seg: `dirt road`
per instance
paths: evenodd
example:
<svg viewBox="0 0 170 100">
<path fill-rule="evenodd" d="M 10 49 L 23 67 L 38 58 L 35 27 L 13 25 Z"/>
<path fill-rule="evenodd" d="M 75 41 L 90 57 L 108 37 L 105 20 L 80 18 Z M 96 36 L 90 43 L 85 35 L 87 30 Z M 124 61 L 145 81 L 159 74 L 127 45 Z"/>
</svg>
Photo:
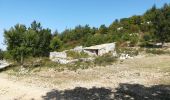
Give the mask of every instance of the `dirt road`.
<svg viewBox="0 0 170 100">
<path fill-rule="evenodd" d="M 20 100 L 26 100 L 37 99 L 41 99 L 43 95 L 45 95 L 49 90 L 50 92 L 50 90 L 43 88 L 38 87 L 25 83 L 13 81 L 1 76 L 0 79 L 0 99 L 3 100 L 15 100 L 13 99 Z"/>
<path fill-rule="evenodd" d="M 104 67 L 100 67 L 92 68 L 84 70 L 79 70 L 76 72 L 69 71 L 59 72 L 52 70 L 47 71 L 47 70 L 19 77 L 15 76 L 13 78 L 9 77 L 6 73 L 0 73 L 0 99 L 3 100 L 44 100 L 42 99 L 49 100 L 92 100 L 96 99 L 103 100 L 114 100 L 112 99 L 119 100 L 140 100 L 147 99 L 145 100 L 153 99 L 157 100 L 166 99 L 170 99 L 170 56 L 156 56 L 144 57 L 124 61 L 110 66 Z"/>
</svg>

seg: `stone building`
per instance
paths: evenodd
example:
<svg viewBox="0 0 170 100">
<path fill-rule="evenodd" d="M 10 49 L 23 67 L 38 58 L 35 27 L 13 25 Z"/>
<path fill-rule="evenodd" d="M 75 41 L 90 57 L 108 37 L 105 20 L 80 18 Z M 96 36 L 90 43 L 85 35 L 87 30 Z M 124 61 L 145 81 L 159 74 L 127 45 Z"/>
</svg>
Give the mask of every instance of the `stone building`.
<svg viewBox="0 0 170 100">
<path fill-rule="evenodd" d="M 114 52 L 115 51 L 115 47 L 116 43 L 106 43 L 108 44 L 94 45 L 96 46 L 86 47 L 84 48 L 84 52 L 87 52 L 89 55 L 91 52 L 91 55 L 101 56 L 105 54 L 110 52 Z"/>
<path fill-rule="evenodd" d="M 80 52 L 84 52 L 88 54 L 90 56 L 101 56 L 105 54 L 110 52 L 113 53 L 115 52 L 115 43 L 109 43 L 105 44 L 97 45 L 94 46 L 82 48 L 84 47 L 80 46 L 79 46 L 75 48 L 70 50 L 71 51 Z M 66 51 L 62 51 L 64 52 L 50 52 L 50 59 L 55 62 L 57 62 L 61 64 L 65 64 L 74 62 L 80 60 L 78 59 L 69 59 L 67 56 L 67 55 Z M 85 59 L 81 58 L 81 60 L 92 60 L 91 57 Z"/>
</svg>

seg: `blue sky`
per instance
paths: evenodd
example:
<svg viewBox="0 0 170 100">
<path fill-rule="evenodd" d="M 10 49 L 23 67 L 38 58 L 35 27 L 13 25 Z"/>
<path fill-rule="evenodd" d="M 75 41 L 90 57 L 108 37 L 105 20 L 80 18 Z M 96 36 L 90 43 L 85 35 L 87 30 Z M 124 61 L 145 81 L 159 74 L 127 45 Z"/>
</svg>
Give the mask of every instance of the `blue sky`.
<svg viewBox="0 0 170 100">
<path fill-rule="evenodd" d="M 102 24 L 110 25 L 116 18 L 118 19 L 131 16 L 134 15 L 139 15 L 143 14 L 146 10 L 150 8 L 155 4 L 159 7 L 160 7 L 165 3 L 170 3 L 170 0 L 116 0 L 64 0 L 0 0 L 0 48 L 5 49 L 5 47 L 3 44 L 3 31 L 4 29 L 8 29 L 18 23 L 23 24 L 29 26 L 32 21 L 36 20 L 42 23 L 42 26 L 46 28 L 49 27 L 53 31 L 57 29 L 60 32 L 67 28 L 72 28 L 79 24 L 83 25 L 88 24 L 91 26 L 99 27 Z"/>
</svg>

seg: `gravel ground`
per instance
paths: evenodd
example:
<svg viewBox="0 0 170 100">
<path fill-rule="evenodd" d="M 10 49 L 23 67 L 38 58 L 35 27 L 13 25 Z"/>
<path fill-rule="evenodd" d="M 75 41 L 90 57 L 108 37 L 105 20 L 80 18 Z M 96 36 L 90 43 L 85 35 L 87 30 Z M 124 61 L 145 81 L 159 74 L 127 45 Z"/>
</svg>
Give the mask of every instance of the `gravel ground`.
<svg viewBox="0 0 170 100">
<path fill-rule="evenodd" d="M 47 70 L 43 70 L 39 72 L 31 73 L 24 75 L 17 76 L 9 75 L 6 72 L 0 73 L 0 83 L 1 81 L 0 90 L 0 98 L 3 100 L 44 100 L 42 99 L 49 100 L 97 100 L 139 100 L 147 99 L 145 100 L 156 99 L 154 100 L 170 99 L 170 69 L 170 56 L 164 55 L 159 56 L 145 56 L 137 57 L 133 59 L 129 59 L 109 66 L 103 67 L 99 67 L 91 68 L 84 70 L 79 70 L 75 72 L 71 71 L 56 72 L 52 69 Z"/>
</svg>

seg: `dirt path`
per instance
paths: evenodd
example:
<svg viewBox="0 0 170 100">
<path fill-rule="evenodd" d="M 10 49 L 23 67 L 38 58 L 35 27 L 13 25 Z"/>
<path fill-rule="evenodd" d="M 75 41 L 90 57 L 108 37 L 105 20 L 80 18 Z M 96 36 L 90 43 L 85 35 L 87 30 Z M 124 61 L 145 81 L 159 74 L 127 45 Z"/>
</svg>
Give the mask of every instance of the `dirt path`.
<svg viewBox="0 0 170 100">
<path fill-rule="evenodd" d="M 43 95 L 44 95 L 49 91 L 51 91 L 47 89 L 34 86 L 32 86 L 26 83 L 18 82 L 6 79 L 3 77 L 4 78 L 0 78 L 0 96 L 1 100 L 29 100 L 34 99 L 38 100 L 36 99 L 41 99 Z"/>
<path fill-rule="evenodd" d="M 50 100 L 89 100 L 93 99 L 108 100 L 115 98 L 118 100 L 131 100 L 135 99 L 140 100 L 146 99 L 145 96 L 149 99 L 161 100 L 162 99 L 170 99 L 170 85 L 169 87 L 170 81 L 170 56 L 154 56 L 138 58 L 131 60 L 127 60 L 123 62 L 109 66 L 105 67 L 100 67 L 92 68 L 84 70 L 78 70 L 77 72 L 67 71 L 61 72 L 57 72 L 53 70 L 45 70 L 43 71 L 21 76 L 20 77 L 12 76 L 13 78 L 9 77 L 6 73 L 0 73 L 0 99 L 3 100 L 43 100 L 41 99 Z M 155 91 L 159 91 L 162 93 L 155 93 Z"/>
</svg>

